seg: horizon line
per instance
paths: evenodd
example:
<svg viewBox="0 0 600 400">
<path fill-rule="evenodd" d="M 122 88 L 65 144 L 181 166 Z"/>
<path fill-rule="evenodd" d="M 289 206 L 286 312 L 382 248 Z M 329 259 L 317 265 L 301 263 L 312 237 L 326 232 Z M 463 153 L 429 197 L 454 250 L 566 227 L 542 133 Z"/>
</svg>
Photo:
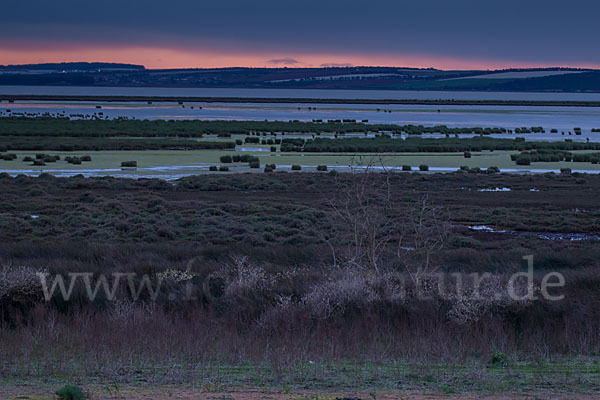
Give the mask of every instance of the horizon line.
<svg viewBox="0 0 600 400">
<path fill-rule="evenodd" d="M 53 62 L 26 63 L 18 64 L 0 64 L 0 68 L 20 67 L 46 65 L 75 64 L 113 64 L 117 65 L 141 67 L 145 70 L 208 70 L 231 69 L 317 69 L 342 69 L 365 68 L 382 68 L 412 70 L 464 71 L 497 71 L 520 70 L 581 70 L 598 71 L 600 68 L 577 66 L 547 66 L 505 67 L 495 68 L 491 67 L 487 68 L 447 68 L 431 66 L 420 66 L 382 65 L 331 65 L 309 66 L 289 66 L 287 65 L 277 66 L 228 65 L 216 67 L 190 66 L 155 68 L 141 64 L 113 61 L 57 61 Z"/>
</svg>

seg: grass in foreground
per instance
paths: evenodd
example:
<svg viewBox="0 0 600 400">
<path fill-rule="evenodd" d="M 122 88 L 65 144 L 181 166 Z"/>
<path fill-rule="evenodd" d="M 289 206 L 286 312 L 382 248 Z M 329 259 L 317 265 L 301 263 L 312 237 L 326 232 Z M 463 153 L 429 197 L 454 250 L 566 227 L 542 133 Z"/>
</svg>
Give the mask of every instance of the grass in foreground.
<svg viewBox="0 0 600 400">
<path fill-rule="evenodd" d="M 138 369 L 132 373 L 123 368 L 111 376 L 93 377 L 78 374 L 47 377 L 6 376 L 0 381 L 5 389 L 23 393 L 47 392 L 65 385 L 75 384 L 98 396 L 130 396 L 143 395 L 158 389 L 187 392 L 199 396 L 211 394 L 216 395 L 232 392 L 243 391 L 288 395 L 284 397 L 309 396 L 313 398 L 339 398 L 341 393 L 360 393 L 366 398 L 386 397 L 390 393 L 409 395 L 424 394 L 445 396 L 511 394 L 559 398 L 561 394 L 578 395 L 599 395 L 600 375 L 598 360 L 590 359 L 583 360 L 571 359 L 548 363 L 522 363 L 504 366 L 486 364 L 446 365 L 405 363 L 401 362 L 358 363 L 348 362 L 307 363 L 284 368 L 266 364 L 240 364 L 236 365 L 210 364 L 171 365 L 155 366 L 149 369 Z M 23 385 L 37 388 L 22 389 Z"/>
</svg>

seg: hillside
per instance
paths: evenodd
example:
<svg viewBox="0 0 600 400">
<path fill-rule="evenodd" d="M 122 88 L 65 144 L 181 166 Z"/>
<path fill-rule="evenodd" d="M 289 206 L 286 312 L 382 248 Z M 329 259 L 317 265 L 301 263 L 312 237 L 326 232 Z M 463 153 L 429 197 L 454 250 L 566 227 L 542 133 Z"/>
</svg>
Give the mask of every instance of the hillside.
<svg viewBox="0 0 600 400">
<path fill-rule="evenodd" d="M 178 87 L 250 88 L 359 89 L 396 90 L 525 91 L 580 92 L 600 92 L 600 71 L 562 68 L 534 69 L 518 69 L 491 71 L 471 70 L 447 70 L 386 67 L 289 68 L 234 68 L 149 70 L 139 65 L 100 63 L 62 63 L 13 66 L 0 66 L 0 85 L 84 86 Z"/>
</svg>

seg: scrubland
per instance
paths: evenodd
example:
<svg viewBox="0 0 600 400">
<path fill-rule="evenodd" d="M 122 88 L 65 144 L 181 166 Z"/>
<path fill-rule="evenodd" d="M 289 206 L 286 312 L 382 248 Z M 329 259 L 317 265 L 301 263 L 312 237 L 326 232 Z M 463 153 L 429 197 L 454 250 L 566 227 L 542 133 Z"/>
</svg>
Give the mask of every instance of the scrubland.
<svg viewBox="0 0 600 400">
<path fill-rule="evenodd" d="M 597 203 L 600 177 L 580 174 L 509 175 L 505 174 L 331 173 L 202 175 L 169 182 L 154 179 L 58 178 L 45 174 L 38 178 L 1 175 L 0 220 L 0 374 L 7 384 L 51 378 L 52 383 L 76 382 L 85 385 L 149 385 L 186 384 L 208 393 L 235 387 L 275 387 L 279 390 L 314 389 L 443 393 L 566 392 L 596 393 L 599 380 L 599 254 L 600 210 Z M 510 275 L 528 268 L 522 257 L 532 255 L 534 271 L 532 286 L 536 299 L 513 299 L 506 296 Z M 59 275 L 67 283 L 77 273 L 68 302 L 57 292 L 47 300 L 40 275 L 49 286 Z M 541 297 L 540 283 L 548 272 L 560 272 L 565 278 L 564 286 L 550 289 L 561 301 Z M 471 273 L 487 274 L 475 297 Z M 589 234 L 588 240 L 567 240 L 559 234 Z M 86 281 L 101 288 L 93 300 L 87 293 Z M 114 291 L 114 298 L 102 289 L 102 276 Z M 525 293 L 529 287 L 521 281 L 516 290 Z"/>
</svg>

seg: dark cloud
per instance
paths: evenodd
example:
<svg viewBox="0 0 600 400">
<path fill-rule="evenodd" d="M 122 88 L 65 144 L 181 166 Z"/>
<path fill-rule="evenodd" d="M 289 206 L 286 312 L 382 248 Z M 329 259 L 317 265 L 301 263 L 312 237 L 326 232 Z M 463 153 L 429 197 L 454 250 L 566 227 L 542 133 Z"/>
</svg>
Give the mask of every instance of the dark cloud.
<svg viewBox="0 0 600 400">
<path fill-rule="evenodd" d="M 278 59 L 274 59 L 268 60 L 267 61 L 268 64 L 279 65 L 296 65 L 301 64 L 301 62 L 295 59 L 291 58 L 282 58 Z"/>
<path fill-rule="evenodd" d="M 324 54 L 417 54 L 470 59 L 485 59 L 545 63 L 571 64 L 582 63 L 600 64 L 600 54 L 598 50 L 600 2 L 596 0 L 506 0 L 498 1 L 476 0 L 368 0 L 308 0 L 292 2 L 278 0 L 162 1 L 105 0 L 100 2 L 30 0 L 3 4 L 0 16 L 0 36 L 5 41 L 20 39 L 56 41 L 72 40 L 88 43 L 123 43 L 203 49 L 209 48 L 227 52 L 268 50 L 274 53 L 298 54 L 310 52 Z"/>
</svg>

